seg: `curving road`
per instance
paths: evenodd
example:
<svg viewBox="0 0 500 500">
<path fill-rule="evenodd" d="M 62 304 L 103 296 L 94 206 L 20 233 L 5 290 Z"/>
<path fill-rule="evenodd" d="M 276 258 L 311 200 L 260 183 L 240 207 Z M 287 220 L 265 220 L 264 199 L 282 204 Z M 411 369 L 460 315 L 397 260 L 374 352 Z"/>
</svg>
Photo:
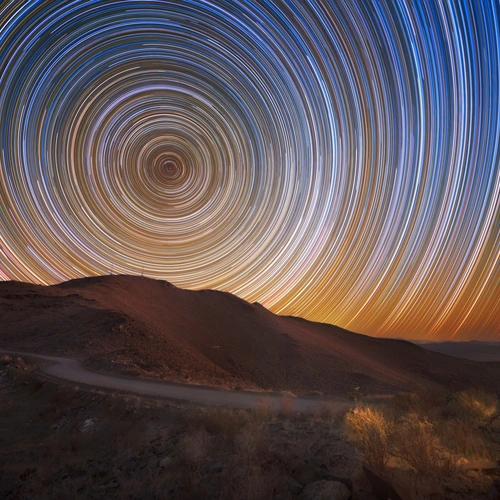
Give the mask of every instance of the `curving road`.
<svg viewBox="0 0 500 500">
<path fill-rule="evenodd" d="M 4 354 L 37 358 L 53 362 L 53 363 L 40 366 L 41 371 L 50 376 L 64 381 L 124 392 L 187 401 L 192 403 L 216 406 L 226 406 L 236 408 L 254 408 L 262 401 L 269 401 L 275 409 L 279 408 L 283 397 L 275 394 L 240 391 L 232 391 L 174 383 L 108 375 L 88 370 L 82 362 L 74 359 L 22 352 L 0 350 Z M 322 402 L 320 399 L 292 398 L 294 410 L 301 412 L 312 412 L 319 408 Z M 335 401 L 335 410 L 340 411 L 353 406 L 352 401 Z"/>
</svg>

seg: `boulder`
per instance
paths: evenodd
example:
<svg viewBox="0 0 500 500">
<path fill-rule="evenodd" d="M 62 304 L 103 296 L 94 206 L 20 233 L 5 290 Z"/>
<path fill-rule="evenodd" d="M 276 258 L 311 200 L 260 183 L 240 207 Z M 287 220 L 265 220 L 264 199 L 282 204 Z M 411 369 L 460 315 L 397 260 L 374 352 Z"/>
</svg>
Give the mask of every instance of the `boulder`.
<svg viewBox="0 0 500 500">
<path fill-rule="evenodd" d="M 304 486 L 320 480 L 334 481 L 339 482 L 345 485 L 352 494 L 353 488 L 352 482 L 349 478 L 338 477 L 330 473 L 322 467 L 318 468 L 308 463 L 304 463 L 295 470 L 293 477 L 297 482 Z"/>
<path fill-rule="evenodd" d="M 472 479 L 479 479 L 480 475 L 479 474 L 476 470 L 469 470 L 466 472 L 466 476 Z"/>
<path fill-rule="evenodd" d="M 80 426 L 79 431 L 83 433 L 88 432 L 94 425 L 96 421 L 96 420 L 92 418 L 84 421 L 82 425 Z"/>
<path fill-rule="evenodd" d="M 362 467 L 371 485 L 374 495 L 380 500 L 403 500 L 402 495 L 396 490 L 387 476 L 376 470 L 367 463 L 363 463 Z"/>
<path fill-rule="evenodd" d="M 500 480 L 498 479 L 494 479 L 496 480 L 493 480 L 488 489 L 487 494 L 487 499 L 490 500 L 499 500 L 500 498 Z"/>
<path fill-rule="evenodd" d="M 304 486 L 305 486 L 323 478 L 318 475 L 316 468 L 309 464 L 303 464 L 296 469 L 292 477 L 299 483 Z"/>
<path fill-rule="evenodd" d="M 349 500 L 351 497 L 351 493 L 345 485 L 339 482 L 335 481 L 320 480 L 305 486 L 300 496 L 300 500 Z"/>
<path fill-rule="evenodd" d="M 484 460 L 480 461 L 467 462 L 461 465 L 461 468 L 466 471 L 471 470 L 482 470 L 486 472 L 495 472 L 500 470 L 500 460 L 490 461 L 492 460 Z"/>
<path fill-rule="evenodd" d="M 285 476 L 284 480 L 286 484 L 288 492 L 294 496 L 298 495 L 302 490 L 303 489 L 303 485 L 298 482 L 292 477 L 287 475 L 288 476 Z"/>
<path fill-rule="evenodd" d="M 162 458 L 159 463 L 159 467 L 163 469 L 167 469 L 171 466 L 172 462 L 172 458 L 168 456 Z"/>
</svg>

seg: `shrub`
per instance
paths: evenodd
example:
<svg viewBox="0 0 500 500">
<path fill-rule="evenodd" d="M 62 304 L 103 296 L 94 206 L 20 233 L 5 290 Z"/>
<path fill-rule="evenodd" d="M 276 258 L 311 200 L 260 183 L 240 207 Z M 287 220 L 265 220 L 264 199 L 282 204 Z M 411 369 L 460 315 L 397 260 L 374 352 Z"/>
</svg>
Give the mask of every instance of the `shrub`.
<svg viewBox="0 0 500 500">
<path fill-rule="evenodd" d="M 266 428 L 256 422 L 253 422 L 244 427 L 235 439 L 234 443 L 236 447 L 239 460 L 242 463 L 250 464 L 259 463 L 269 458 L 269 434 Z"/>
<path fill-rule="evenodd" d="M 272 420 L 274 413 L 273 402 L 269 399 L 260 399 L 254 411 L 254 415 L 257 421 L 262 422 L 268 422 Z"/>
<path fill-rule="evenodd" d="M 349 399 L 356 402 L 357 403 L 361 402 L 363 395 L 360 391 L 360 387 L 355 387 L 352 392 L 348 395 L 348 399 Z"/>
<path fill-rule="evenodd" d="M 193 430 L 197 428 L 205 428 L 210 435 L 222 435 L 232 440 L 248 422 L 249 418 L 248 414 L 242 411 L 233 410 L 222 408 L 209 408 L 200 414 L 201 420 L 195 425 Z"/>
<path fill-rule="evenodd" d="M 498 406 L 498 401 L 495 395 L 490 394 L 478 389 L 470 389 L 458 393 L 457 400 L 466 417 L 474 422 L 479 423 L 489 420 L 496 413 Z"/>
<path fill-rule="evenodd" d="M 213 438 L 209 435 L 205 429 L 201 429 L 185 435 L 182 438 L 179 448 L 182 457 L 189 466 L 196 468 L 203 464 L 210 454 L 213 443 Z"/>
<path fill-rule="evenodd" d="M 482 432 L 475 427 L 471 425 L 469 421 L 461 419 L 449 419 L 440 423 L 440 428 L 438 434 L 441 439 L 441 442 L 461 456 L 476 459 L 490 459 L 490 454 L 488 448 L 487 443 L 483 437 Z"/>
<path fill-rule="evenodd" d="M 328 422 L 334 421 L 338 414 L 337 406 L 334 402 L 328 401 L 321 401 L 316 412 L 319 419 L 323 421 Z"/>
<path fill-rule="evenodd" d="M 409 392 L 402 392 L 395 394 L 392 400 L 392 408 L 395 410 L 396 414 L 405 414 L 409 412 L 416 413 L 420 411 L 422 406 L 421 400 L 418 394 Z"/>
<path fill-rule="evenodd" d="M 346 430 L 348 437 L 362 453 L 367 461 L 374 467 L 379 470 L 385 470 L 390 457 L 389 440 L 389 425 L 383 413 L 377 410 L 367 407 L 356 407 L 348 412 L 345 418 Z"/>
<path fill-rule="evenodd" d="M 296 413 L 293 406 L 293 400 L 289 397 L 283 397 L 280 402 L 280 408 L 279 406 L 278 416 L 282 419 L 286 420 L 290 420 L 294 417 Z"/>
<path fill-rule="evenodd" d="M 414 414 L 408 414 L 403 420 L 395 429 L 391 436 L 392 444 L 392 449 L 394 456 L 404 460 L 420 474 L 426 476 L 444 475 L 449 476 L 455 471 L 455 463 L 449 454 L 445 452 L 439 440 L 434 433 L 433 428 L 433 424 L 426 419 Z"/>
<path fill-rule="evenodd" d="M 432 415 L 448 406 L 449 402 L 453 399 L 449 393 L 442 389 L 426 389 L 417 393 L 407 392 L 401 392 L 396 394 L 392 401 L 392 407 L 396 415 L 400 416 L 408 413 L 428 416 Z"/>
</svg>

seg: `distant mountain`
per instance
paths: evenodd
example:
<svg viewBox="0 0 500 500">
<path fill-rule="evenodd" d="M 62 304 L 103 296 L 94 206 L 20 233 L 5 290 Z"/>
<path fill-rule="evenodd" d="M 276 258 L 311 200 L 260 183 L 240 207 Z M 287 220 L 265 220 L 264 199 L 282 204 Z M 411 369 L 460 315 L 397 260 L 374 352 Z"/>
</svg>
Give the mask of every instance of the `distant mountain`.
<svg viewBox="0 0 500 500">
<path fill-rule="evenodd" d="M 499 368 L 443 355 L 402 340 L 374 338 L 350 332 L 331 325 L 311 322 L 300 318 L 277 316 L 258 304 L 251 304 L 231 294 L 214 290 L 193 291 L 180 289 L 167 282 L 132 276 L 104 276 L 74 280 L 48 287 L 16 282 L 0 282 L 0 346 L 35 352 L 85 358 L 86 363 L 95 369 L 137 374 L 193 383 L 272 390 L 289 390 L 301 395 L 317 391 L 333 395 L 347 395 L 357 387 L 364 394 L 385 393 L 416 388 L 445 386 L 454 390 L 480 384 L 489 390 L 498 390 Z"/>
<path fill-rule="evenodd" d="M 480 341 L 475 340 L 471 341 L 463 341 L 427 342 L 418 342 L 419 345 L 434 352 L 436 352 L 459 358 L 467 359 L 480 362 L 500 362 L 500 342 L 486 341 Z"/>
</svg>

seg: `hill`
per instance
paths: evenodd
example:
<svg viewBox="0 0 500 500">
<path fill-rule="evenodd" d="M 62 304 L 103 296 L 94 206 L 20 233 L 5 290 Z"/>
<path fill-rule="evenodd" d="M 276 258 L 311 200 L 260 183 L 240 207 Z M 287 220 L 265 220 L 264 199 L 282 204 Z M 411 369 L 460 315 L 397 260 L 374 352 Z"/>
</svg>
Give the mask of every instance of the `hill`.
<svg viewBox="0 0 500 500">
<path fill-rule="evenodd" d="M 500 342 L 488 341 L 446 341 L 444 342 L 419 342 L 419 345 L 427 349 L 454 357 L 467 359 L 475 361 L 486 362 L 500 362 Z"/>
<path fill-rule="evenodd" d="M 133 276 L 104 276 L 74 280 L 48 287 L 16 282 L 0 282 L 0 347 L 82 358 L 92 368 L 194 383 L 268 390 L 291 391 L 297 394 L 320 392 L 331 395 L 347 395 L 358 387 L 363 394 L 388 393 L 403 390 L 443 386 L 455 391 L 473 385 L 496 391 L 500 368 L 451 357 L 430 351 L 406 341 L 374 338 L 350 332 L 335 326 L 275 315 L 259 304 L 251 304 L 228 293 L 212 290 L 192 291 L 178 288 L 168 282 Z"/>
</svg>

